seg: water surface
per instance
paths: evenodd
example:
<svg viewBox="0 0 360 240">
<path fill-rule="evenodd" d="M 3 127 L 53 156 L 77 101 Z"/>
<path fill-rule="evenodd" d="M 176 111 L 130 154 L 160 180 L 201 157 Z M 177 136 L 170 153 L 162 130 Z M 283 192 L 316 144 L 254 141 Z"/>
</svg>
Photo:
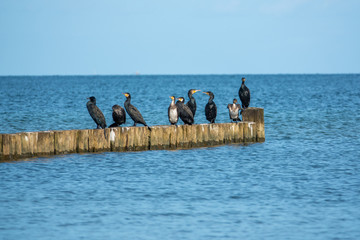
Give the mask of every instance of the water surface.
<svg viewBox="0 0 360 240">
<path fill-rule="evenodd" d="M 77 154 L 0 163 L 0 239 L 223 239 L 360 239 L 360 209 L 360 123 L 360 75 L 248 75 L 246 83 L 252 94 L 251 106 L 265 108 L 265 121 L 266 141 L 260 144 L 234 145 L 186 150 L 88 154 Z M 140 110 L 149 125 L 168 124 L 167 111 L 171 95 L 186 97 L 188 89 L 193 88 L 214 92 L 218 111 L 217 122 L 229 122 L 226 105 L 237 97 L 242 75 L 200 75 L 196 76 L 100 76 L 0 77 L 0 97 L 1 133 L 11 133 L 25 131 L 95 128 L 86 108 L 86 97 L 96 96 L 99 108 L 103 111 L 109 126 L 111 122 L 111 106 L 115 104 L 123 105 L 125 98 L 121 92 L 131 92 L 133 104 Z M 196 92 L 198 111 L 195 119 L 196 123 L 205 123 L 204 108 L 209 96 Z M 133 125 L 129 117 L 126 126 Z"/>
</svg>

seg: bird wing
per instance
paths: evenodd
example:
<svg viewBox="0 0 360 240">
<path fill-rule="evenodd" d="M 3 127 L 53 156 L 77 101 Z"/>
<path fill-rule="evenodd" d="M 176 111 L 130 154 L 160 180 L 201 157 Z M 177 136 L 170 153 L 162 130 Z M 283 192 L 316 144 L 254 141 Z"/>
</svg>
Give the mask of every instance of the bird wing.
<svg viewBox="0 0 360 240">
<path fill-rule="evenodd" d="M 125 112 L 123 108 L 119 109 L 117 109 L 113 111 L 112 115 L 114 122 L 118 124 L 122 124 L 125 123 L 126 119 L 126 117 Z"/>
<path fill-rule="evenodd" d="M 134 106 L 133 105 L 129 105 L 129 110 L 133 113 L 140 113 L 138 109 Z"/>
<path fill-rule="evenodd" d="M 193 124 L 194 120 L 194 119 L 193 115 L 191 111 L 187 106 L 183 104 L 180 104 L 176 107 L 178 107 L 179 114 L 182 121 L 187 124 Z"/>
<path fill-rule="evenodd" d="M 250 90 L 244 85 L 243 84 L 239 90 L 239 96 L 243 106 L 244 104 L 246 108 L 250 103 Z"/>
<path fill-rule="evenodd" d="M 144 124 L 146 124 L 140 112 L 135 106 L 131 105 L 129 106 L 129 110 L 130 110 L 132 115 L 129 114 L 132 119 L 137 122 Z"/>
<path fill-rule="evenodd" d="M 243 91 L 243 96 L 246 97 L 248 97 L 250 95 L 248 89 L 245 89 L 244 93 Z"/>
<path fill-rule="evenodd" d="M 92 118 L 93 118 L 95 122 L 103 128 L 105 128 L 107 124 L 106 123 L 105 117 L 104 116 L 101 110 L 95 105 L 94 106 L 92 110 L 94 111 L 92 111 L 93 115 L 91 114 L 90 114 Z"/>
<path fill-rule="evenodd" d="M 216 117 L 217 113 L 217 108 L 215 103 L 211 103 L 210 105 L 209 102 L 206 106 L 205 110 L 206 114 L 206 116 L 208 120 Z"/>
<path fill-rule="evenodd" d="M 191 111 L 194 117 L 196 112 L 197 106 L 195 98 L 190 98 L 188 102 L 187 101 L 186 106 L 188 106 Z"/>
<path fill-rule="evenodd" d="M 121 108 L 121 112 L 123 116 L 124 122 L 125 124 L 126 120 L 126 116 L 125 109 L 123 108 Z"/>
<path fill-rule="evenodd" d="M 186 113 L 192 118 L 194 118 L 193 115 L 192 111 L 191 110 L 188 106 L 184 105 L 184 107 L 183 108 Z"/>
</svg>

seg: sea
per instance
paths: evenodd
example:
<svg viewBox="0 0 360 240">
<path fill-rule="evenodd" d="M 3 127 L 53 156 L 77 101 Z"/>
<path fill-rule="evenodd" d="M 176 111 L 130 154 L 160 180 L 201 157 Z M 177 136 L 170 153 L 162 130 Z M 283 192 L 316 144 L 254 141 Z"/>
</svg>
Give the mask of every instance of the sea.
<svg viewBox="0 0 360 240">
<path fill-rule="evenodd" d="M 148 125 L 168 125 L 167 109 L 171 100 L 168 96 L 186 97 L 189 89 L 203 90 L 194 94 L 198 105 L 194 123 L 206 123 L 204 109 L 209 97 L 201 91 L 213 91 L 218 111 L 216 123 L 230 122 L 227 105 L 237 98 L 242 76 L 246 78 L 246 84 L 251 92 L 250 106 L 264 108 L 265 118 L 265 142 L 252 144 L 233 144 L 184 150 L 170 150 L 126 152 L 108 152 L 93 154 L 74 154 L 0 162 L 0 239 L 142 239 L 146 240 L 171 239 L 335 239 L 360 239 L 360 74 L 313 74 L 237 75 L 163 75 L 93 76 L 0 76 L 0 133 L 11 133 L 31 131 L 76 129 L 91 129 L 96 127 L 86 108 L 87 97 L 96 96 L 98 106 L 104 114 L 108 125 L 112 124 L 112 105 L 117 104 L 123 106 L 125 98 L 122 93 L 129 92 L 132 96 L 132 104 L 138 108 Z M 134 124 L 128 115 L 125 127 Z"/>
</svg>

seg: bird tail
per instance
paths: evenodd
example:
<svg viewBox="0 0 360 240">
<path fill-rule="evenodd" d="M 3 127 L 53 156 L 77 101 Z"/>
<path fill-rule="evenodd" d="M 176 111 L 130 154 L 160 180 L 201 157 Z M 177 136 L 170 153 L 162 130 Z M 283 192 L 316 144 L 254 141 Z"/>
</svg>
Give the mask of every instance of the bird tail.
<svg viewBox="0 0 360 240">
<path fill-rule="evenodd" d="M 151 128 L 147 125 L 146 125 L 149 130 L 150 132 L 151 130 Z"/>
<path fill-rule="evenodd" d="M 104 135 L 105 139 L 107 139 L 106 130 L 106 128 L 104 128 Z"/>
<path fill-rule="evenodd" d="M 116 123 L 114 123 L 110 125 L 109 128 L 112 128 L 120 126 Z"/>
</svg>

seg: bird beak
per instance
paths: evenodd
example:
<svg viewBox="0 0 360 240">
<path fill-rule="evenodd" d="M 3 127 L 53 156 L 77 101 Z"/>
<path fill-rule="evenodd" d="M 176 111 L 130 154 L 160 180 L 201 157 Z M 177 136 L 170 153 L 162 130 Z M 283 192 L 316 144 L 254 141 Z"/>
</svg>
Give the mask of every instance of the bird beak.
<svg viewBox="0 0 360 240">
<path fill-rule="evenodd" d="M 195 93 L 200 91 L 202 90 L 195 90 Z"/>
<path fill-rule="evenodd" d="M 208 95 L 210 94 L 207 92 L 202 92 L 204 93 Z"/>
<path fill-rule="evenodd" d="M 173 96 L 168 96 L 172 99 L 174 99 Z"/>
</svg>

